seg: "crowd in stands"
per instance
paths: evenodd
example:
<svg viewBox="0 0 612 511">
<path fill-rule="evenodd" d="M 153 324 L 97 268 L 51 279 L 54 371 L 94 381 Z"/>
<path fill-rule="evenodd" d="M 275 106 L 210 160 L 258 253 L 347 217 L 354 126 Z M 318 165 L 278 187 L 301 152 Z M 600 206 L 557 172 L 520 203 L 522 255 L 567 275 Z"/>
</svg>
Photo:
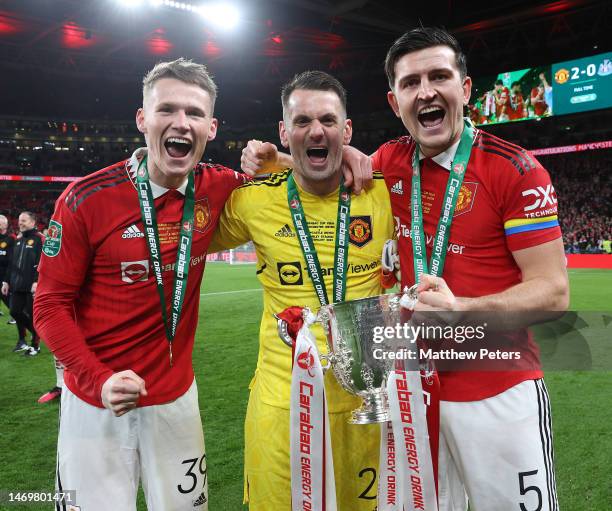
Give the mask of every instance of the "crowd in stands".
<svg viewBox="0 0 612 511">
<path fill-rule="evenodd" d="M 559 218 L 563 234 L 563 239 L 566 253 L 609 253 L 612 236 L 612 150 L 573 153 L 543 157 L 539 159 L 551 174 L 560 204 Z"/>
<path fill-rule="evenodd" d="M 8 191 L 5 189 L 0 189 L 0 213 L 6 216 L 9 221 L 9 232 L 18 233 L 17 220 L 20 213 L 25 210 L 31 211 L 35 213 L 37 218 L 36 226 L 39 231 L 43 232 L 48 225 L 53 211 L 55 202 L 61 191 L 49 190 L 37 190 L 33 192 L 31 189 L 23 188 Z"/>
<path fill-rule="evenodd" d="M 131 122 L 116 122 L 99 125 L 84 123 L 49 123 L 33 120 L 12 121 L 0 118 L 0 174 L 14 174 L 28 176 L 82 176 L 128 157 L 144 143 Z M 609 253 L 612 236 L 612 150 L 596 150 L 538 157 L 549 171 L 560 202 L 559 216 L 566 253 Z M 46 228 L 60 190 L 41 189 L 38 183 L 22 183 L 21 188 L 16 190 L 4 187 L 0 191 L 0 213 L 8 217 L 15 231 L 17 216 L 25 207 L 37 213 L 39 230 Z M 241 151 L 249 137 L 275 141 L 275 130 L 244 126 L 235 129 L 225 126 L 214 141 L 207 145 L 206 160 L 222 163 L 232 168 L 239 168 Z M 376 117 L 353 119 L 355 128 L 352 144 L 369 153 L 376 149 L 380 143 L 399 135 L 382 120 Z"/>
</svg>

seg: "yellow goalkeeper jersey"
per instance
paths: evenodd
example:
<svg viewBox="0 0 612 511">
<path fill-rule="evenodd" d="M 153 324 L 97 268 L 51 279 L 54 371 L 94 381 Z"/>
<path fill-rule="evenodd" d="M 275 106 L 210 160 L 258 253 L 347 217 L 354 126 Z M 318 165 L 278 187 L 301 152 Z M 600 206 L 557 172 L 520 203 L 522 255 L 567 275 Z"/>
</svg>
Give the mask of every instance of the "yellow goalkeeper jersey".
<svg viewBox="0 0 612 511">
<path fill-rule="evenodd" d="M 263 316 L 261 322 L 259 340 L 260 346 L 255 376 L 262 401 L 273 406 L 289 409 L 291 372 L 291 349 L 282 342 L 278 334 L 275 314 L 290 306 L 306 306 L 315 312 L 320 306 L 314 287 L 308 274 L 287 201 L 287 181 L 291 169 L 262 180 L 252 181 L 234 190 L 226 204 L 210 248 L 209 252 L 235 247 L 253 240 L 257 256 L 257 276 L 263 287 Z M 381 294 L 381 253 L 385 241 L 395 234 L 388 192 L 382 174 L 375 172 L 372 188 L 351 197 L 346 295 L 346 301 Z M 338 200 L 338 189 L 326 196 L 313 195 L 300 188 L 296 183 L 310 232 L 316 248 L 328 294 L 331 301 Z M 343 391 L 329 370 L 325 378 L 329 412 L 349 411 L 359 406 L 359 400 Z M 322 327 L 316 324 L 313 328 L 321 354 L 328 352 Z"/>
</svg>

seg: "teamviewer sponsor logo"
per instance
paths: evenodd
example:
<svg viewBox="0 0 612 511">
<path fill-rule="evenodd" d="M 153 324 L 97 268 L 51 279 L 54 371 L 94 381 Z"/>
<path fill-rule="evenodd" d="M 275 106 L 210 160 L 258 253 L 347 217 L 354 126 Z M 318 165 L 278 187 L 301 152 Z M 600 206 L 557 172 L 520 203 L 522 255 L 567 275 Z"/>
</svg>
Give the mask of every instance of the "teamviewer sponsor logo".
<svg viewBox="0 0 612 511">
<path fill-rule="evenodd" d="M 303 283 L 302 269 L 300 263 L 296 261 L 296 262 L 277 262 L 277 268 L 281 285 L 302 285 Z"/>
<path fill-rule="evenodd" d="M 134 224 L 126 228 L 122 234 L 122 238 L 124 239 L 137 238 L 142 238 L 144 237 L 144 233 Z"/>
<path fill-rule="evenodd" d="M 140 281 L 147 281 L 149 274 L 149 260 L 142 260 L 140 261 L 121 262 L 121 271 L 122 281 L 128 283 L 134 283 Z"/>
</svg>

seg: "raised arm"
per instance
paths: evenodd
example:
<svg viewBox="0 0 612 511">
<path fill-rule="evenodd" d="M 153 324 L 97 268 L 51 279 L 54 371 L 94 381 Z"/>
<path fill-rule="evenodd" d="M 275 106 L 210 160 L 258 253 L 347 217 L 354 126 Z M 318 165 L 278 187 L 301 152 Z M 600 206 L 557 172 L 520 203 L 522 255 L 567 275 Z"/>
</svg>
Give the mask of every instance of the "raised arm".
<svg viewBox="0 0 612 511">
<path fill-rule="evenodd" d="M 290 154 L 279 152 L 277 146 L 269 142 L 264 142 L 257 140 L 250 140 L 242 152 L 241 161 L 241 169 L 250 176 L 279 172 L 293 167 L 294 162 Z M 364 188 L 369 186 L 372 180 L 372 167 L 371 158 L 352 146 L 344 145 L 342 167 L 346 185 L 351 188 L 354 193 L 358 195 Z"/>
</svg>

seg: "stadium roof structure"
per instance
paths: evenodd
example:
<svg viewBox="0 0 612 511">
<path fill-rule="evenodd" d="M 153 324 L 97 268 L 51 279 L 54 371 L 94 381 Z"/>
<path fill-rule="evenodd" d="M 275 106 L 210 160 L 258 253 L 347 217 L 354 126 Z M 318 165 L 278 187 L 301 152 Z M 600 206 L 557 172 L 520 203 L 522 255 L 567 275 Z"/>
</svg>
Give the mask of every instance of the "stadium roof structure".
<svg viewBox="0 0 612 511">
<path fill-rule="evenodd" d="M 425 2 L 349 0 L 232 0 L 241 17 L 234 30 L 224 30 L 197 15 L 189 6 L 212 7 L 212 0 L 193 0 L 189 3 L 164 0 L 4 0 L 0 6 L 0 71 L 5 78 L 0 83 L 0 110 L 9 115 L 45 115 L 60 111 L 72 116 L 126 118 L 126 110 L 139 102 L 139 79 L 155 62 L 184 56 L 207 64 L 221 86 L 220 105 L 230 111 L 260 110 L 272 101 L 277 102 L 279 86 L 297 72 L 307 69 L 325 69 L 340 78 L 351 92 L 351 107 L 373 108 L 366 99 L 371 90 L 384 90 L 385 84 L 382 65 L 387 48 L 404 31 L 419 24 L 444 26 L 457 36 L 467 54 L 471 75 L 486 74 L 583 56 L 608 50 L 611 45 L 607 20 L 611 19 L 612 4 L 607 1 L 568 0 L 546 1 L 506 0 L 502 2 L 454 0 Z M 223 102 L 226 94 L 232 96 L 232 102 Z M 382 106 L 385 94 L 376 94 Z M 78 105 L 89 105 L 82 113 Z"/>
</svg>

